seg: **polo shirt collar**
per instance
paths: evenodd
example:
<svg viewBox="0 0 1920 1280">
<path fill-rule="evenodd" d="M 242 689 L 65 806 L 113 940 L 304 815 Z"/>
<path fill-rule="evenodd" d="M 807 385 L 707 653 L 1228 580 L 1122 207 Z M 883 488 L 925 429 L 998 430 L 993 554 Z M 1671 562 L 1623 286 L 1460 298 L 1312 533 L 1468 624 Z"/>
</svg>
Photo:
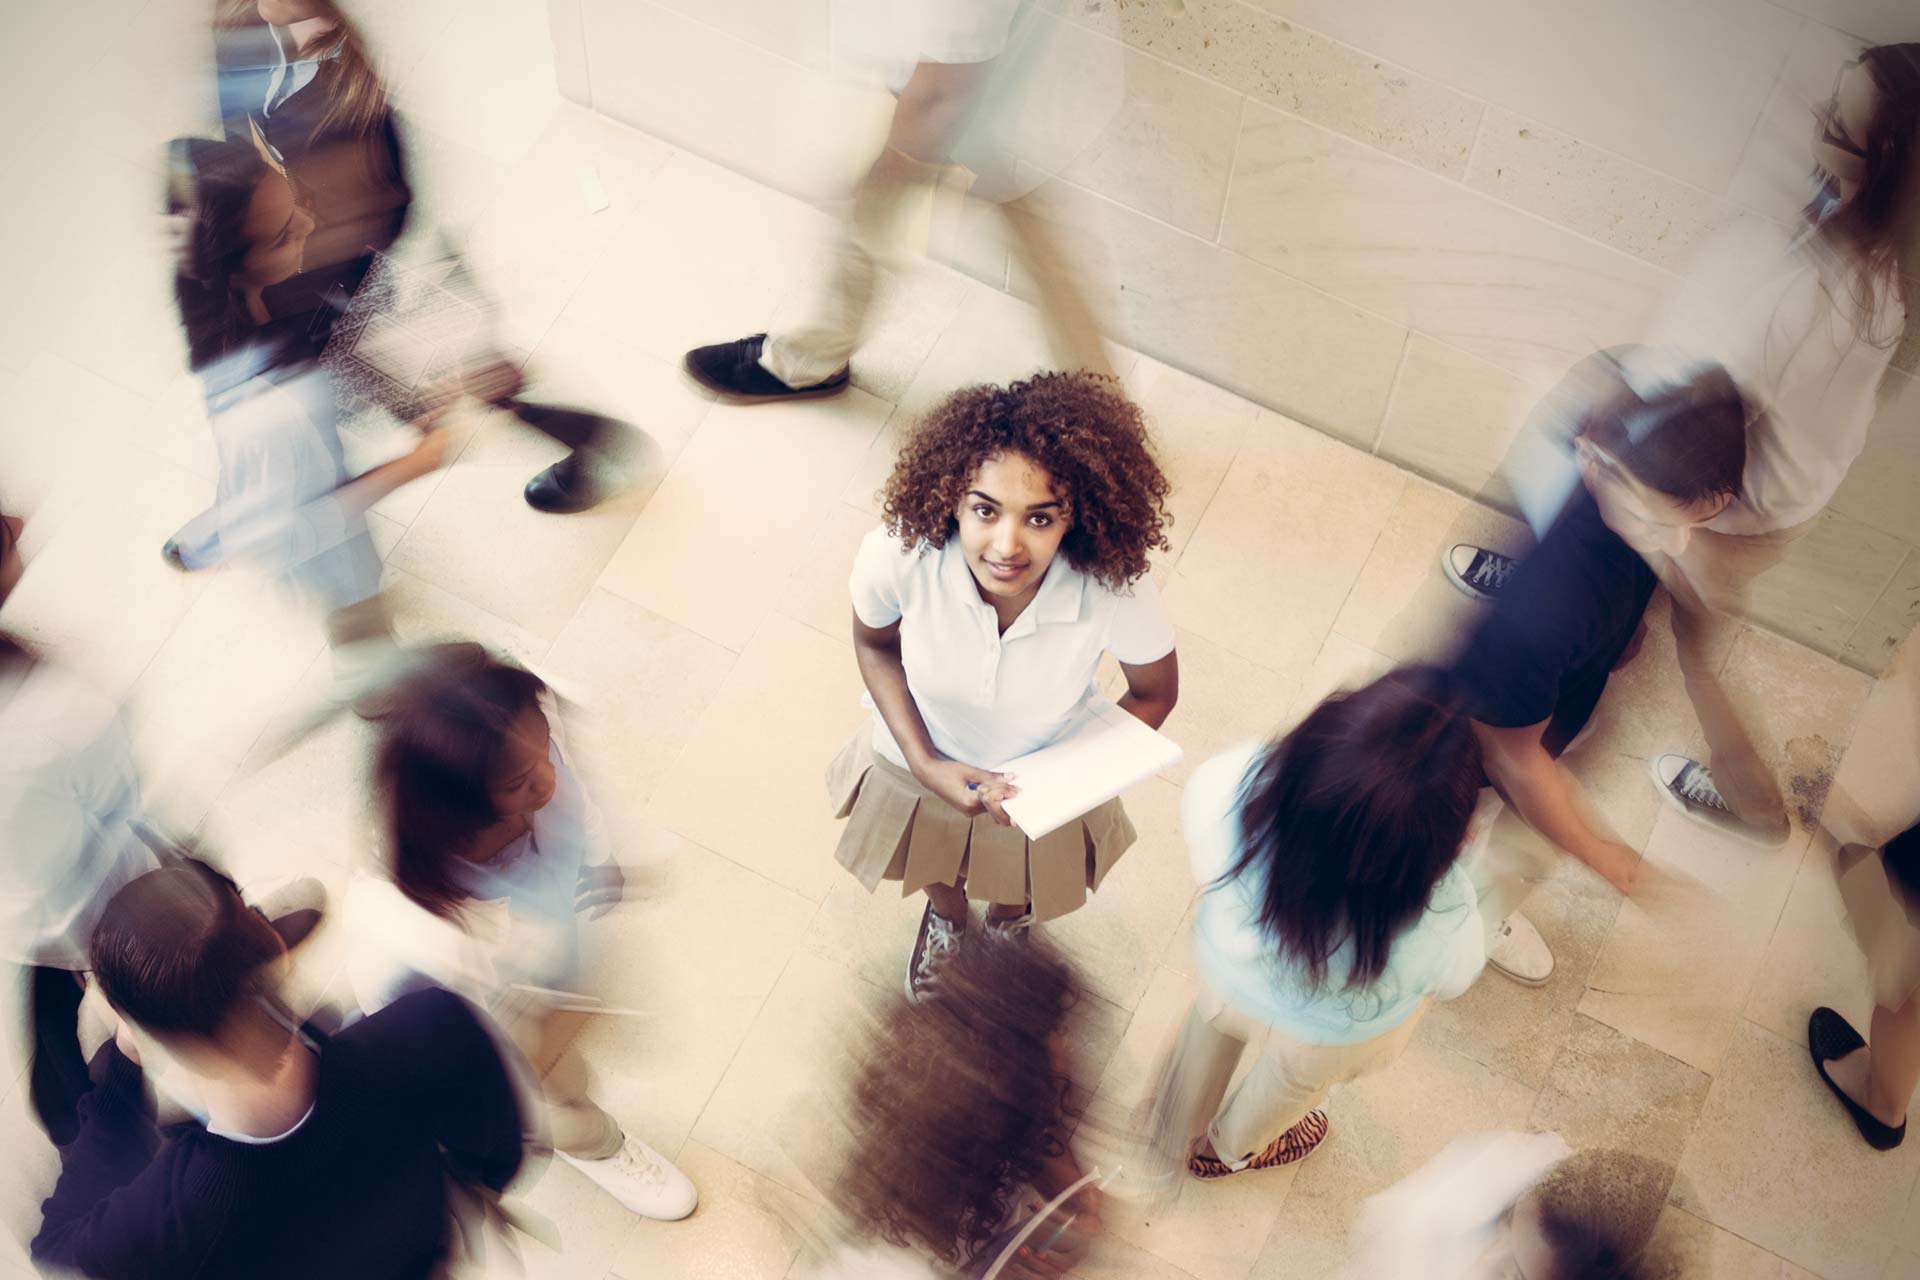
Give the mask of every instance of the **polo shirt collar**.
<svg viewBox="0 0 1920 1280">
<path fill-rule="evenodd" d="M 1077 622 L 1081 614 L 1087 578 L 1070 564 L 1063 553 L 1055 556 L 1033 600 L 1002 636 L 1002 641 L 1009 641 L 1034 632 L 1040 624 Z M 956 537 L 949 539 L 942 549 L 942 571 L 955 591 L 962 591 L 977 608 L 991 612 L 992 606 L 980 598 L 977 583 Z"/>
</svg>

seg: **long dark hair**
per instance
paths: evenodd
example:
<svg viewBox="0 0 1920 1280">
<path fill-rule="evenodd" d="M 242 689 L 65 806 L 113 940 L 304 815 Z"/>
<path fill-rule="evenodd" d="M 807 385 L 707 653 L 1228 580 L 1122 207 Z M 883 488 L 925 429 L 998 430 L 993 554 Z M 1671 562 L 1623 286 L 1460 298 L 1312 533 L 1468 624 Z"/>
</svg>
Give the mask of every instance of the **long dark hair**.
<svg viewBox="0 0 1920 1280">
<path fill-rule="evenodd" d="M 1043 942 L 970 938 L 943 967 L 934 993 L 918 1003 L 895 1002 L 862 1044 L 856 1045 L 849 1121 L 857 1137 L 835 1191 L 860 1233 L 927 1251 L 952 1265 L 970 1260 L 1001 1228 L 1015 1190 L 1034 1179 L 1044 1159 L 1063 1154 L 1067 1080 L 1055 1071 L 1048 1041 L 1066 1025 L 1076 988 L 1068 964 Z"/>
<path fill-rule="evenodd" d="M 260 183 L 276 173 L 258 150 L 248 143 L 182 138 L 169 143 L 168 214 L 187 218 L 186 234 L 176 265 L 174 294 L 187 342 L 190 368 L 198 370 L 238 348 L 261 328 L 248 312 L 239 279 L 250 245 L 245 229 L 249 206 Z"/>
<path fill-rule="evenodd" d="M 1899 290 L 1902 273 L 1912 274 L 1915 264 L 1902 260 L 1920 210 L 1920 42 L 1865 48 L 1857 61 L 1867 70 L 1877 90 L 1877 102 L 1861 142 L 1866 174 L 1853 196 L 1823 220 L 1817 219 L 1817 205 L 1809 206 L 1808 215 L 1818 221 L 1822 237 L 1845 255 L 1853 270 L 1850 286 L 1858 333 L 1869 341 L 1888 346 L 1901 335 L 1873 333 L 1873 321 L 1882 311 L 1888 294 Z"/>
<path fill-rule="evenodd" d="M 1259 923 L 1275 942 L 1282 958 L 1301 970 L 1316 989 L 1328 983 L 1330 959 L 1350 939 L 1354 956 L 1344 989 L 1366 988 L 1384 972 L 1396 935 L 1425 910 L 1435 885 L 1456 859 L 1477 801 L 1482 775 L 1478 742 L 1443 673 L 1427 667 L 1394 671 L 1359 690 L 1328 697 L 1290 733 L 1269 747 L 1243 781 L 1239 805 L 1242 853 L 1223 881 L 1256 873 L 1260 896 Z"/>
<path fill-rule="evenodd" d="M 383 695 L 374 713 L 380 729 L 374 767 L 374 785 L 385 828 L 390 872 L 397 887 L 413 902 L 443 919 L 454 916 L 463 897 L 453 872 L 480 833 L 499 820 L 489 789 L 510 727 L 527 709 L 537 706 L 546 685 L 530 672 L 495 658 L 478 644 L 463 642 L 435 645 L 422 654 L 412 670 Z"/>
</svg>

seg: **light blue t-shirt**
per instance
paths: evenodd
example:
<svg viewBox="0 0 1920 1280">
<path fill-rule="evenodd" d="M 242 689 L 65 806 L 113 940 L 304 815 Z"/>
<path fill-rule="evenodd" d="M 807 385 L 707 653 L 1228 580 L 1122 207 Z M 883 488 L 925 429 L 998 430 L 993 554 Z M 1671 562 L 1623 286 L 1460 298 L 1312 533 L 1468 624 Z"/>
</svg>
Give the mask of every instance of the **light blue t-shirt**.
<svg viewBox="0 0 1920 1280">
<path fill-rule="evenodd" d="M 1231 1006 L 1291 1037 L 1319 1045 L 1353 1044 L 1379 1036 L 1404 1022 L 1429 994 L 1445 1000 L 1463 993 L 1484 966 L 1484 931 L 1475 891 L 1462 862 L 1456 861 L 1435 885 L 1427 909 L 1394 940 L 1385 970 L 1370 986 L 1349 990 L 1344 985 L 1352 964 L 1352 942 L 1344 940 L 1329 961 L 1327 981 L 1315 990 L 1302 972 L 1281 959 L 1275 942 L 1257 923 L 1263 886 L 1258 869 L 1209 889 L 1237 864 L 1240 854 L 1240 804 L 1243 781 L 1267 747 L 1256 740 L 1211 759 L 1193 773 L 1184 790 L 1183 821 L 1192 869 L 1204 892 L 1196 909 L 1192 945 L 1199 976 Z"/>
</svg>

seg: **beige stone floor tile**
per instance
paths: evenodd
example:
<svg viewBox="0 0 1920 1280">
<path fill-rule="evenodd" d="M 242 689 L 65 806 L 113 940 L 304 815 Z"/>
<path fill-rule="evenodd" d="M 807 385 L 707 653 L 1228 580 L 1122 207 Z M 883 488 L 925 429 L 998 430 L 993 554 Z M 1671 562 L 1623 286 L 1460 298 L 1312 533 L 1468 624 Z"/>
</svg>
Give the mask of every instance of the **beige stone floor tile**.
<svg viewBox="0 0 1920 1280">
<path fill-rule="evenodd" d="M 1913 1280 L 1920 1275 L 1920 1254 L 1905 1250 L 1897 1250 L 1889 1257 L 1881 1275 L 1881 1280 Z"/>
<path fill-rule="evenodd" d="M 1659 269 L 1259 104 L 1248 105 L 1221 240 L 1223 245 L 1390 321 L 1428 334 L 1524 378 L 1551 378 L 1592 350 L 1632 338 L 1669 281 Z"/>
<path fill-rule="evenodd" d="M 612 1260 L 612 1274 L 619 1277 L 659 1277 L 663 1280 L 724 1280 L 783 1276 L 800 1254 L 804 1237 L 786 1218 L 812 1212 L 812 1206 L 770 1180 L 695 1142 L 684 1144 L 676 1161 L 702 1191 L 702 1205 L 692 1217 L 680 1223 L 641 1222 L 630 1232 Z"/>
<path fill-rule="evenodd" d="M 1920 379 L 1896 369 L 1888 372 L 1880 389 L 1878 410 L 1869 429 L 1865 447 L 1832 499 L 1832 510 L 1860 519 L 1875 528 L 1913 542 L 1920 539 L 1920 520 L 1908 499 L 1920 481 L 1920 429 L 1916 429 L 1916 412 L 1920 412 Z"/>
<path fill-rule="evenodd" d="M 1300 679 L 1292 705 L 1281 723 L 1296 724 L 1333 692 L 1354 690 L 1387 673 L 1394 665 L 1389 658 L 1335 631 L 1330 632 L 1313 662 Z"/>
<path fill-rule="evenodd" d="M 1743 1012 L 1748 1019 L 1788 1042 L 1804 1038 L 1810 1012 L 1819 1005 L 1832 1006 L 1857 1027 L 1865 1027 L 1874 1007 L 1865 961 L 1848 929 L 1835 878 L 1833 841 L 1823 833 L 1816 835 L 1796 877 L 1788 900 L 1760 961 L 1757 976 Z"/>
<path fill-rule="evenodd" d="M 1270 670 L 1244 658 L 1190 631 L 1177 631 L 1176 649 L 1181 667 L 1180 699 L 1161 730 L 1186 752 L 1182 762 L 1159 775 L 1172 784 L 1182 787 L 1194 769 L 1218 754 L 1247 740 L 1270 738 L 1293 724 L 1287 714 L 1296 701 L 1297 677 Z"/>
<path fill-rule="evenodd" d="M 1885 589 L 1856 626 L 1840 656 L 1844 663 L 1876 675 L 1885 670 L 1899 646 L 1920 626 L 1920 553 L 1910 551 Z"/>
<path fill-rule="evenodd" d="M 1780 781 L 1796 830 L 1806 830 L 1816 819 L 1871 685 L 1869 678 L 1773 635 L 1749 627 L 1737 640 L 1722 677 L 1727 686 L 1749 711 L 1756 748 Z"/>
<path fill-rule="evenodd" d="M 504 163 L 523 155 L 538 139 L 558 105 L 550 50 L 551 42 L 545 8 L 507 0 L 485 0 L 462 11 L 461 20 L 448 23 L 393 90 L 397 105 L 411 116 Z"/>
<path fill-rule="evenodd" d="M 383 594 L 397 639 L 404 647 L 470 640 L 484 645 L 498 656 L 525 665 L 539 666 L 550 646 L 547 638 L 510 623 L 423 579 L 395 568 L 387 571 Z"/>
<path fill-rule="evenodd" d="M 1786 901 L 1806 849 L 1805 837 L 1797 837 L 1782 849 L 1762 850 L 1696 823 L 1677 810 L 1663 810 L 1646 845 L 1645 856 L 1658 867 L 1693 877 L 1705 890 L 1649 909 L 1634 901 L 1624 902 L 1578 1010 L 1708 1074 L 1714 1074 L 1736 1033 L 1764 951 Z"/>
<path fill-rule="evenodd" d="M 889 407 L 856 389 L 833 400 L 714 408 L 610 561 L 597 584 L 734 650 L 742 648 L 786 584 L 823 517 L 822 497 L 839 491 L 879 431 Z"/>
<path fill-rule="evenodd" d="M 1156 777 L 1127 792 L 1123 801 L 1141 837 L 1082 908 L 1040 928 L 1077 964 L 1090 991 L 1130 1011 L 1136 1006 L 1149 981 L 1156 962 L 1178 924 L 1193 883 L 1180 830 L 1180 790 Z"/>
<path fill-rule="evenodd" d="M 877 519 L 870 511 L 843 502 L 834 505 L 825 522 L 819 527 L 779 599 L 780 611 L 831 638 L 851 642 L 851 597 L 848 584 L 860 542 L 877 527 Z"/>
<path fill-rule="evenodd" d="M 1142 356 L 1125 380 L 1128 394 L 1140 406 L 1151 431 L 1156 455 L 1171 487 L 1166 506 L 1172 522 L 1167 531 L 1175 560 L 1181 554 L 1228 473 L 1248 433 L 1257 429 L 1258 410 L 1251 402 L 1159 361 Z"/>
<path fill-rule="evenodd" d="M 764 331 L 779 301 L 808 278 L 808 262 L 825 250 L 833 225 L 829 215 L 678 150 L 657 173 L 563 313 L 618 336 L 638 351 L 677 366 L 687 349 Z"/>
<path fill-rule="evenodd" d="M 326 643 L 320 619 L 288 594 L 244 571 L 215 572 L 130 692 L 135 746 L 142 758 L 164 760 L 170 755 L 191 757 L 199 769 L 239 763 L 265 726 L 268 711 L 289 697 Z"/>
<path fill-rule="evenodd" d="M 755 1020 L 813 916 L 813 903 L 645 821 L 621 823 L 610 817 L 616 857 L 629 871 L 629 898 L 606 917 L 583 922 L 583 944 L 588 960 L 582 986 L 612 1006 L 639 1010 L 645 1015 L 598 1018 L 582 1031 L 578 1044 L 594 1075 L 595 1100 L 646 1141 L 670 1155 L 685 1139 Z"/>
<path fill-rule="evenodd" d="M 1108 336 L 1366 449 L 1373 445 L 1407 333 L 1402 323 L 1354 301 L 1306 286 L 1288 265 L 1221 253 L 1215 246 L 1065 182 L 1048 182 L 1026 199 L 1016 217 L 1042 217 L 1068 257 L 1090 281 L 1095 301 L 1106 300 Z M 1037 299 L 1040 287 L 1017 263 L 1010 274 L 1010 290 L 1022 298 Z M 1240 182 L 1237 168 L 1228 210 L 1235 208 Z"/>
<path fill-rule="evenodd" d="M 740 39 L 822 71 L 828 68 L 830 52 L 828 30 L 831 0 L 797 0 L 793 3 L 771 3 L 761 0 L 659 0 L 665 6 Z"/>
<path fill-rule="evenodd" d="M 1456 177 L 1463 175 L 1482 108 L 1476 99 L 1353 48 L 1248 5 L 1221 0 L 1194 0 L 1176 11 L 1161 5 L 1108 6 L 1097 0 L 1070 0 L 1068 11 L 1083 20 L 1118 26 L 1117 34 L 1128 43 L 1220 83 L 1434 171 Z"/>
<path fill-rule="evenodd" d="M 1559 1133 L 1575 1150 L 1600 1149 L 1622 1150 L 1670 1165 L 1677 1165 L 1705 1101 L 1710 1081 L 1706 1075 L 1601 1023 L 1577 1015 L 1539 1095 L 1530 1118 L 1531 1128 Z"/>
<path fill-rule="evenodd" d="M 553 1156 L 529 1154 L 508 1194 L 520 1205 L 543 1218 L 560 1248 L 554 1249 L 547 1240 L 518 1238 L 519 1255 L 527 1280 L 568 1280 L 572 1277 L 601 1277 L 624 1242 L 640 1229 L 642 1221 L 567 1163 Z M 523 1274 L 505 1258 L 479 1275 L 491 1278 Z"/>
<path fill-rule="evenodd" d="M 1103 130 L 1061 174 L 1064 178 L 1206 240 L 1216 235 L 1232 162 L 1232 151 L 1242 98 L 1232 89 L 1155 58 L 1128 49 L 1124 60 L 1125 100 Z"/>
<path fill-rule="evenodd" d="M 270 756 L 268 741 L 257 745 L 212 806 L 201 832 L 208 848 L 221 858 L 256 869 L 257 874 L 291 874 L 358 865 L 374 854 L 375 825 L 369 792 L 373 729 L 349 713 L 331 718 L 281 756 Z"/>
<path fill-rule="evenodd" d="M 2 380 L 12 409 L 0 431 L 0 445 L 7 459 L 6 510 L 27 520 L 25 547 L 44 544 L 100 484 L 99 462 L 124 451 L 132 440 L 144 441 L 148 407 L 139 397 L 71 362 L 43 351 L 35 351 L 21 371 Z"/>
<path fill-rule="evenodd" d="M 1620 899 L 1612 889 L 1568 860 L 1557 873 L 1528 897 L 1523 912 L 1539 929 L 1554 953 L 1555 970 L 1545 987 L 1526 988 L 1487 968 L 1464 996 L 1434 1005 L 1419 1032 L 1424 1042 L 1459 1053 L 1529 1087 L 1540 1087 L 1547 1079 L 1576 1020 L 1575 1008 L 1585 994 L 1587 982 L 1617 915 Z M 1518 821 L 1504 813 L 1499 822 Z"/>
<path fill-rule="evenodd" d="M 1523 1129 L 1534 1100 L 1534 1092 L 1450 1051 L 1427 1046 L 1417 1038 L 1392 1068 L 1337 1091 L 1329 1103 L 1330 1131 L 1320 1150 L 1300 1164 L 1273 1230 L 1251 1273 L 1260 1279 L 1324 1277 L 1348 1255 L 1347 1240 L 1352 1220 L 1364 1199 L 1391 1186 L 1429 1160 L 1456 1137 L 1479 1132 Z"/>
<path fill-rule="evenodd" d="M 1332 0 L 1253 0 L 1258 6 L 1448 85 L 1460 87 L 1679 178 L 1721 190 L 1798 28 L 1797 16 L 1786 9 L 1759 11 L 1738 3 L 1705 3 L 1678 13 L 1654 0 L 1633 0 L 1600 8 L 1581 7 L 1545 10 L 1507 0 L 1478 0 L 1442 13 L 1420 5 L 1347 6 Z M 1531 50 L 1532 57 L 1512 57 L 1516 42 Z M 1673 120 L 1685 117 L 1688 128 L 1674 129 Z"/>
<path fill-rule="evenodd" d="M 637 519 L 674 443 L 671 436 L 650 442 L 635 470 L 634 485 L 587 511 L 562 517 L 536 511 L 525 504 L 521 490 L 534 475 L 566 454 L 565 448 L 504 413 L 489 413 L 462 455 L 435 489 L 390 559 L 393 566 L 428 580 L 524 629 L 551 638 L 566 624 Z M 688 399 L 672 372 L 630 361 L 628 376 L 652 374 L 649 390 L 671 401 Z"/>
<path fill-rule="evenodd" d="M 800 1194 L 819 1198 L 819 1187 L 830 1184 L 844 1156 L 845 1122 L 837 1099 L 852 1067 L 848 1052 L 868 1020 L 902 996 L 896 987 L 885 992 L 850 977 L 838 964 L 803 950 L 796 952 L 694 1126 L 691 1139 Z"/>
<path fill-rule="evenodd" d="M 1810 1274 L 1738 1236 L 1671 1205 L 1663 1213 L 1648 1251 L 1651 1280 L 1794 1280 Z"/>
<path fill-rule="evenodd" d="M 1726 1053 L 1682 1162 L 1677 1206 L 1832 1280 L 1872 1280 L 1880 1274 L 1892 1249 L 1920 1161 L 1920 1150 L 1907 1145 L 1887 1154 L 1869 1149 L 1815 1075 L 1803 1043 L 1784 1040 L 1744 1022 Z"/>
<path fill-rule="evenodd" d="M 1378 454 L 1466 494 L 1504 494 L 1504 482 L 1497 480 L 1506 450 L 1540 396 L 1540 383 L 1523 380 L 1482 359 L 1416 332 L 1410 335 L 1378 438 Z"/>
<path fill-rule="evenodd" d="M 181 525 L 201 511 L 211 496 L 198 480 L 131 450 L 111 450 L 100 456 L 83 496 L 43 542 L 29 519 L 21 547 L 28 563 L 23 579 L 7 599 L 6 626 L 43 653 L 73 666 L 111 697 L 129 690 L 210 581 L 205 575 L 179 573 L 161 560 L 158 549 Z"/>
<path fill-rule="evenodd" d="M 1488 107 L 1466 176 L 1466 184 L 1665 269 L 1681 272 L 1702 240 L 1728 217 L 1727 203 L 1714 195 L 1500 106 Z"/>
<path fill-rule="evenodd" d="M 1279 671 L 1303 668 L 1313 660 L 1407 482 L 1404 473 L 1275 414 L 1263 413 L 1192 537 L 1163 596 L 1175 623 L 1249 659 Z"/>
<path fill-rule="evenodd" d="M 839 871 L 832 857 L 840 826 L 831 816 L 823 778 L 831 760 L 865 718 L 858 674 L 847 647 L 777 613 L 766 619 L 702 717 L 681 756 L 657 786 L 650 811 L 654 818 L 686 837 L 818 902 Z M 777 736 L 766 731 L 769 725 L 782 726 Z"/>
<path fill-rule="evenodd" d="M 1521 555 L 1532 543 L 1524 525 L 1423 480 L 1409 478 L 1332 626 L 1336 632 L 1400 662 L 1449 663 L 1487 615 L 1483 605 L 1453 585 L 1441 568 L 1441 558 L 1449 547 L 1460 541 Z"/>
<path fill-rule="evenodd" d="M 830 959 L 877 989 L 890 991 L 902 989 L 925 904 L 924 895 L 903 896 L 897 882 L 884 882 L 871 894 L 849 874 L 836 869 L 802 945 L 815 954 Z M 979 926 L 976 918 L 969 927 Z"/>
<path fill-rule="evenodd" d="M 1747 616 L 1769 629 L 1825 653 L 1840 653 L 1910 553 L 1910 543 L 1831 509 L 1820 514 L 1810 532 L 1794 545 L 1780 564 L 1753 582 Z"/>
</svg>

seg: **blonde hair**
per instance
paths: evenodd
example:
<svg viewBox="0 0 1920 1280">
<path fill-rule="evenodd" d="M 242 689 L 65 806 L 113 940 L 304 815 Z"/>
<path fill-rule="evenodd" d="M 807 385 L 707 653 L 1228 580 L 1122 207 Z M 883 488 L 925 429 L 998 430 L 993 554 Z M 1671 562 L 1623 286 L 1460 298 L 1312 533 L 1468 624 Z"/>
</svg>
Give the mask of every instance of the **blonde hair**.
<svg viewBox="0 0 1920 1280">
<path fill-rule="evenodd" d="M 358 29 L 333 0 L 314 0 L 333 26 L 304 50 L 310 57 L 331 59 L 337 68 L 334 73 L 329 105 L 314 127 L 314 136 L 330 133 L 357 135 L 376 129 L 388 114 L 387 96 L 375 62 Z M 214 24 L 215 30 L 261 25 L 256 0 L 215 0 Z"/>
</svg>

